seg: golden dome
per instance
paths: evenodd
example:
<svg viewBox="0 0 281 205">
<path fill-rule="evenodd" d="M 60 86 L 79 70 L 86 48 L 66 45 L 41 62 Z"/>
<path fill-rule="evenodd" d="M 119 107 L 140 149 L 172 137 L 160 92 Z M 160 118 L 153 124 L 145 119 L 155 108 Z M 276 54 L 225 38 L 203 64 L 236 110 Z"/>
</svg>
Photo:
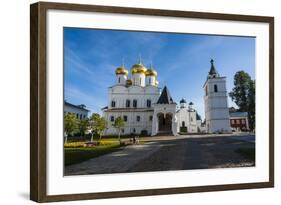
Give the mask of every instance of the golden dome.
<svg viewBox="0 0 281 205">
<path fill-rule="evenodd" d="M 132 72 L 131 70 L 132 74 L 138 73 L 142 73 L 145 74 L 145 73 L 147 70 L 144 65 L 143 65 L 140 63 L 133 65 L 132 68 Z"/>
<path fill-rule="evenodd" d="M 119 74 L 128 75 L 128 71 L 123 65 L 122 67 L 118 67 L 115 71 L 115 74 L 118 75 Z"/>
<path fill-rule="evenodd" d="M 127 80 L 126 81 L 126 85 L 128 86 L 132 85 L 132 81 L 133 80 L 129 79 Z"/>
<path fill-rule="evenodd" d="M 147 69 L 146 73 L 145 71 L 146 76 L 155 76 L 156 78 L 157 74 L 157 71 L 152 68 L 148 68 L 150 69 Z"/>
</svg>

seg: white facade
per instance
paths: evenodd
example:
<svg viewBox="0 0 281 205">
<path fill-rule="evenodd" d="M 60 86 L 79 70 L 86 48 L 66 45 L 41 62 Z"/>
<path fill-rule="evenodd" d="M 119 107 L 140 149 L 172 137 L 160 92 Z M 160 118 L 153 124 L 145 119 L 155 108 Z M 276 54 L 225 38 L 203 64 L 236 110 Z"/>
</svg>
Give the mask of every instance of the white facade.
<svg viewBox="0 0 281 205">
<path fill-rule="evenodd" d="M 205 92 L 204 101 L 205 110 L 206 126 L 206 131 L 210 133 L 231 133 L 230 123 L 230 119 L 228 105 L 227 96 L 226 81 L 226 77 L 220 77 L 215 69 L 213 63 L 213 59 L 211 62 L 211 68 L 209 74 L 205 83 L 203 87 Z"/>
<path fill-rule="evenodd" d="M 83 105 L 74 105 L 70 103 L 66 102 L 64 102 L 64 114 L 66 114 L 71 113 L 75 115 L 77 119 L 82 120 L 86 119 L 88 116 L 88 114 L 89 110 L 87 110 L 85 105 L 81 104 Z"/>
<path fill-rule="evenodd" d="M 104 116 L 108 123 L 108 128 L 105 130 L 104 135 L 116 135 L 117 131 L 113 125 L 116 118 L 121 117 L 125 122 L 125 126 L 121 133 L 122 135 L 139 134 L 156 135 L 167 134 L 176 135 L 179 131 L 178 117 L 185 121 L 188 128 L 192 133 L 197 131 L 196 111 L 189 112 L 185 112 L 182 110 L 177 111 L 177 105 L 172 99 L 166 86 L 162 91 L 158 86 L 159 82 L 157 80 L 157 73 L 151 66 L 148 70 L 141 62 L 132 66 L 131 71 L 131 79 L 128 78 L 128 70 L 123 66 L 117 68 L 115 72 L 116 74 L 116 84 L 108 88 L 108 105 L 102 110 Z"/>
<path fill-rule="evenodd" d="M 132 133 L 136 133 L 140 134 L 142 131 L 146 132 L 150 135 L 152 132 L 152 119 L 154 111 L 152 105 L 157 102 L 160 95 L 160 88 L 153 86 L 134 86 L 136 85 L 128 86 L 124 86 L 116 85 L 108 88 L 108 107 L 103 111 L 103 115 L 108 122 L 108 128 L 104 134 L 107 135 L 116 135 L 116 129 L 112 125 L 115 119 L 120 116 L 124 119 L 125 123 L 125 127 L 121 134 L 127 135 Z"/>
<path fill-rule="evenodd" d="M 177 132 L 196 133 L 201 130 L 200 129 L 201 125 L 201 120 L 197 120 L 197 115 L 196 110 L 194 110 L 191 106 L 191 102 L 190 104 L 187 108 L 186 103 L 186 102 L 183 98 L 180 103 L 180 107 L 179 110 L 177 110 L 176 116 L 178 121 Z M 199 130 L 198 129 L 199 127 Z"/>
</svg>

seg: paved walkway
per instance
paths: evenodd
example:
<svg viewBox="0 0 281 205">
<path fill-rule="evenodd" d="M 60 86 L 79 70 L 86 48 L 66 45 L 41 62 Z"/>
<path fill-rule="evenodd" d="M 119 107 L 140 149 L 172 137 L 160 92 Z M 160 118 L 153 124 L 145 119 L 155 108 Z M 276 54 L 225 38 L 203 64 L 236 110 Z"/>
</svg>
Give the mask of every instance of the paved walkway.
<svg viewBox="0 0 281 205">
<path fill-rule="evenodd" d="M 89 160 L 78 164 L 67 166 L 65 169 L 65 175 L 101 174 L 112 173 L 137 172 L 153 171 L 176 170 L 214 168 L 231 167 L 252 166 L 255 164 L 234 151 L 240 148 L 255 148 L 255 135 L 244 135 L 238 134 L 236 135 L 201 135 L 169 136 L 149 137 L 144 139 L 145 144 L 141 145 L 133 145 L 125 147 L 118 151 L 95 158 Z"/>
<path fill-rule="evenodd" d="M 73 175 L 92 174 L 96 174 L 117 173 L 126 172 L 137 163 L 142 160 L 150 156 L 154 153 L 158 151 L 163 145 L 160 143 L 153 142 L 149 142 L 142 145 L 135 145 L 127 146 L 118 151 L 88 160 L 81 163 L 68 166 L 66 166 L 65 171 L 65 175 Z"/>
</svg>

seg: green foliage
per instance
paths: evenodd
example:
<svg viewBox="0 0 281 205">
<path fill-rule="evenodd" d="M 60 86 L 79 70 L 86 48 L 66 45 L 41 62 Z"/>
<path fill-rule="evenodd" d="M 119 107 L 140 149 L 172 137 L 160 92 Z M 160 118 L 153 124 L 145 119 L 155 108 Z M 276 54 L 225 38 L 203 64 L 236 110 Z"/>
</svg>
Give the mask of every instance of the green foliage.
<svg viewBox="0 0 281 205">
<path fill-rule="evenodd" d="M 64 162 L 66 166 L 69 165 L 79 163 L 90 159 L 96 157 L 119 150 L 120 145 L 118 142 L 113 144 L 107 145 L 99 146 L 88 148 L 89 147 L 73 148 L 64 148 Z"/>
<path fill-rule="evenodd" d="M 87 119 L 83 119 L 85 120 L 79 120 L 78 126 L 81 137 L 82 136 L 86 135 L 85 134 L 85 133 L 89 127 L 89 120 Z"/>
<path fill-rule="evenodd" d="M 248 73 L 247 73 L 243 71 L 239 71 L 235 74 L 234 79 L 234 86 L 233 90 L 229 94 L 229 95 L 239 108 L 238 111 L 247 112 L 248 112 L 249 121 L 250 129 L 254 129 L 255 125 L 255 81 L 251 79 L 251 78 Z"/>
<path fill-rule="evenodd" d="M 64 147 L 67 148 L 79 148 L 84 147 L 85 142 L 66 142 L 68 143 L 64 143 Z"/>
<path fill-rule="evenodd" d="M 64 117 L 64 131 L 65 131 L 67 135 L 73 134 L 73 133 L 78 131 L 78 121 L 76 117 L 73 113 L 67 113 Z"/>
<path fill-rule="evenodd" d="M 239 71 L 235 74 L 234 79 L 234 86 L 233 90 L 229 94 L 232 99 L 237 105 L 239 107 L 239 111 L 247 111 L 248 107 L 248 99 L 249 85 L 251 81 L 249 74 L 243 71 Z"/>
<path fill-rule="evenodd" d="M 183 133 L 187 133 L 187 127 L 180 127 L 180 132 Z"/>
<path fill-rule="evenodd" d="M 120 142 L 120 137 L 121 131 L 125 126 L 125 122 L 124 121 L 121 117 L 117 117 L 115 120 L 114 125 L 113 123 L 113 127 L 115 127 L 118 131 L 118 138 Z"/>
<path fill-rule="evenodd" d="M 248 109 L 249 123 L 250 129 L 252 129 L 252 131 L 255 127 L 255 81 L 251 81 L 249 85 L 249 89 L 248 102 L 248 107 L 249 105 Z"/>
<path fill-rule="evenodd" d="M 93 135 L 95 134 L 99 136 L 101 139 L 101 136 L 103 132 L 107 127 L 107 122 L 104 117 L 102 117 L 97 113 L 93 113 L 91 117 L 90 118 L 89 123 L 89 127 L 92 131 L 92 136 L 91 141 L 93 141 Z"/>
</svg>

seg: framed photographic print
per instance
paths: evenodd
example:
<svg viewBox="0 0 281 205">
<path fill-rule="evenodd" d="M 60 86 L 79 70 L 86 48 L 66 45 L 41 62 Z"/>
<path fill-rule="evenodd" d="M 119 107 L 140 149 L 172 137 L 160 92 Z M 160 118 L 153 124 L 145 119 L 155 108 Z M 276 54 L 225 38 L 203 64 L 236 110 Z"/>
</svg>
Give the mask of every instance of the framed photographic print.
<svg viewBox="0 0 281 205">
<path fill-rule="evenodd" d="M 31 123 L 31 151 L 30 184 L 31 200 L 43 202 L 154 195 L 244 189 L 274 187 L 274 17 L 179 11 L 40 2 L 31 5 L 30 33 L 31 91 L 30 115 Z"/>
</svg>

